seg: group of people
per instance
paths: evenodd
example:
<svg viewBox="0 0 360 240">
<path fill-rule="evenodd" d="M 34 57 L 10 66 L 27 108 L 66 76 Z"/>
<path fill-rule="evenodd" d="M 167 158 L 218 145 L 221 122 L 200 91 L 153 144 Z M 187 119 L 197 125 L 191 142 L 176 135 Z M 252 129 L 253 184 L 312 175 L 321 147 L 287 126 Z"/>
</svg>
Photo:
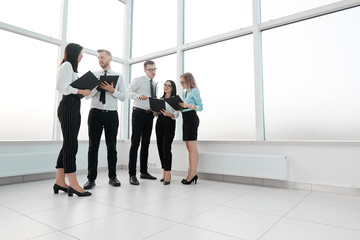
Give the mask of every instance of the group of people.
<svg viewBox="0 0 360 240">
<path fill-rule="evenodd" d="M 175 120 L 179 115 L 179 111 L 174 110 L 169 104 L 165 103 L 165 108 L 159 112 L 155 112 L 150 109 L 149 97 L 156 98 L 156 83 L 154 79 L 156 72 L 155 62 L 149 60 L 144 63 L 144 69 L 145 75 L 133 79 L 125 92 L 124 83 L 121 75 L 111 70 L 110 63 L 113 55 L 107 50 L 101 49 L 97 51 L 99 64 L 102 70 L 94 73 L 95 77 L 106 76 L 119 76 L 116 85 L 104 81 L 92 90 L 75 88 L 70 85 L 78 79 L 77 72 L 78 65 L 83 56 L 82 47 L 75 43 L 71 43 L 66 46 L 63 58 L 58 71 L 56 88 L 63 96 L 58 108 L 58 116 L 61 126 L 63 138 L 63 144 L 58 157 L 56 165 L 57 172 L 56 181 L 53 187 L 55 195 L 61 190 L 65 192 L 70 196 L 90 196 L 92 192 L 86 191 L 96 186 L 95 181 L 97 177 L 98 153 L 102 133 L 104 129 L 107 149 L 108 172 L 109 184 L 118 188 L 121 184 L 116 175 L 117 152 L 116 145 L 119 122 L 117 101 L 124 101 L 127 97 L 134 100 L 132 115 L 132 127 L 131 144 L 129 154 L 129 183 L 133 185 L 140 185 L 136 175 L 137 154 L 140 144 L 140 179 L 157 180 L 148 171 L 148 155 L 154 116 L 157 116 L 156 129 L 156 134 L 159 156 L 163 171 L 163 176 L 160 181 L 165 185 L 170 184 L 172 160 L 171 146 L 175 135 Z M 197 183 L 198 152 L 196 143 L 199 119 L 195 111 L 201 111 L 203 107 L 201 97 L 192 73 L 183 73 L 180 78 L 180 82 L 184 90 L 183 103 L 179 103 L 183 119 L 183 138 L 189 153 L 189 164 L 188 175 L 181 182 L 185 184 Z M 80 110 L 80 100 L 83 97 L 92 101 L 88 119 L 89 146 L 88 153 L 88 180 L 82 188 L 76 179 L 76 156 L 78 148 L 78 135 L 81 121 Z M 161 99 L 171 98 L 177 94 L 176 85 L 173 81 L 167 80 L 164 85 L 164 93 Z M 70 184 L 65 181 L 66 175 Z"/>
</svg>

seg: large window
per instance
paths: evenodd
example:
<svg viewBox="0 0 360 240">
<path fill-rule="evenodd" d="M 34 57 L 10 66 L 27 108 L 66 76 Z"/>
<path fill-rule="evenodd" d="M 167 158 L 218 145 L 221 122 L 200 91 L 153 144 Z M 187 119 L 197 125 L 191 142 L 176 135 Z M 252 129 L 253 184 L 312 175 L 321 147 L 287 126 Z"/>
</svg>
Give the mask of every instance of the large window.
<svg viewBox="0 0 360 240">
<path fill-rule="evenodd" d="M 157 86 L 157 97 L 160 98 L 163 94 L 163 84 L 168 80 L 172 80 L 176 83 L 177 79 L 176 78 L 176 55 L 171 55 L 163 57 L 152 59 L 155 63 L 157 70 L 156 75 L 154 80 L 158 83 Z M 142 61 L 141 63 L 133 64 L 131 68 L 131 75 L 133 79 L 137 77 L 145 75 L 143 63 Z M 129 133 L 131 137 L 131 121 L 133 101 L 132 99 L 130 102 L 130 106 L 129 122 L 130 128 Z M 155 130 L 155 124 L 157 119 L 154 117 L 154 124 L 153 131 L 151 137 L 152 141 L 156 139 Z M 175 139 L 178 137 L 176 132 Z M 177 85 L 178 89 L 180 87 Z"/>
<path fill-rule="evenodd" d="M 132 56 L 133 58 L 169 48 L 176 47 L 177 41 L 177 0 L 134 0 L 133 33 L 133 41 Z"/>
<path fill-rule="evenodd" d="M 266 140 L 360 140 L 360 80 L 359 60 L 360 52 L 360 32 L 358 24 L 360 20 L 360 8 L 356 8 L 281 27 L 263 32 L 264 86 Z"/>
<path fill-rule="evenodd" d="M 255 102 L 253 57 L 252 48 L 253 50 L 252 36 L 250 35 L 191 50 L 185 52 L 185 72 L 191 72 L 194 76 L 198 85 L 203 102 L 204 108 L 203 112 L 198 112 L 200 120 L 199 139 L 219 139 L 224 140 L 228 139 L 247 140 L 255 140 Z"/>
<path fill-rule="evenodd" d="M 60 30 L 59 26 L 61 13 L 61 0 L 30 0 L 13 0 L 9 1 L 3 0 L 0 3 L 0 22 L 4 22 L 12 25 L 42 34 L 56 38 L 60 37 L 59 36 Z M 3 39 L 2 42 L 3 45 Z"/>
<path fill-rule="evenodd" d="M 340 1 L 338 0 L 303 0 L 299 1 L 279 0 L 262 0 L 261 3 L 262 20 L 263 22 L 293 14 L 303 11 L 318 7 L 336 2 Z"/>
<path fill-rule="evenodd" d="M 178 77 L 179 69 L 193 73 L 199 86 L 205 109 L 199 113 L 200 119 L 199 140 L 256 140 L 256 133 L 264 129 L 256 129 L 256 120 L 264 120 L 265 140 L 360 140 L 360 102 L 359 87 L 360 71 L 358 66 L 360 53 L 360 7 L 354 7 L 357 2 L 333 0 L 306 0 L 302 1 L 262 0 L 259 9 L 253 9 L 256 5 L 253 0 L 182 0 L 139 0 L 127 1 L 105 0 L 32 0 L 14 0 L 0 2 L 0 16 L 1 58 L 3 92 L 0 96 L 2 111 L 9 113 L 2 116 L 0 128 L 0 140 L 45 140 L 58 139 L 59 127 L 56 111 L 59 101 L 55 96 L 56 75 L 63 46 L 70 42 L 80 43 L 88 53 L 101 48 L 110 50 L 122 63 L 112 62 L 112 69 L 121 74 L 126 73 L 125 83 L 143 74 L 143 61 L 151 55 L 157 66 L 158 97 L 162 96 L 163 84 L 167 79 L 175 80 L 181 96 L 181 88 Z M 81 107 L 82 121 L 79 140 L 88 140 L 87 120 L 91 101 L 84 98 Z M 96 56 L 86 54 L 79 66 L 79 77 L 88 71 L 100 70 Z M 119 117 L 127 124 L 128 119 L 131 133 L 131 108 L 128 116 L 123 103 L 119 102 Z M 250 31 L 257 28 L 264 29 L 255 43 L 252 33 L 239 37 L 239 29 L 244 28 Z M 256 10 L 261 12 L 261 18 L 265 25 L 253 26 L 253 14 Z M 125 23 L 126 10 L 129 3 L 133 3 L 132 22 Z M 181 114 L 176 133 L 176 139 L 181 139 Z M 125 59 L 124 48 L 132 49 L 131 59 Z M 68 17 L 65 29 L 60 29 L 63 15 Z M 9 81 L 16 84 L 16 90 L 7 91 Z M 125 36 L 125 26 L 132 31 L 131 36 Z M 264 98 L 264 108 L 255 101 Z M 66 38 L 60 38 L 60 33 L 66 29 Z M 277 19 L 275 29 L 269 20 Z M 121 124 L 118 137 L 122 130 L 128 126 Z M 124 39 L 132 39 L 125 47 Z M 263 88 L 256 88 L 263 79 Z M 220 35 L 225 33 L 228 40 L 224 40 Z M 297 16 L 309 19 L 300 21 Z M 39 34 L 51 37 L 43 39 Z M 331 13 L 323 16 L 324 10 Z M 254 60 L 254 53 L 261 53 L 257 56 Z M 181 37 L 185 42 L 178 42 Z M 184 20 L 183 24 L 177 20 Z"/>
<path fill-rule="evenodd" d="M 7 39 L 6 44 L 0 44 L 0 50 L 2 57 L 0 58 L 2 90 L 0 96 L 1 113 L 0 136 L 0 140 L 52 140 L 54 123 L 55 95 L 58 48 L 57 46 L 49 44 L 36 40 L 0 30 L 0 39 Z"/>
<path fill-rule="evenodd" d="M 115 56 L 123 57 L 124 21 L 124 5 L 122 2 L 113 0 L 69 0 L 68 29 L 67 42 L 76 42 L 84 47 L 96 50 L 97 49 L 108 49 Z"/>
<path fill-rule="evenodd" d="M 222 1 L 214 0 L 185 0 L 185 42 L 191 42 L 216 35 L 240 29 L 240 28 L 247 27 L 252 25 L 252 0 L 220 0 Z"/>
</svg>

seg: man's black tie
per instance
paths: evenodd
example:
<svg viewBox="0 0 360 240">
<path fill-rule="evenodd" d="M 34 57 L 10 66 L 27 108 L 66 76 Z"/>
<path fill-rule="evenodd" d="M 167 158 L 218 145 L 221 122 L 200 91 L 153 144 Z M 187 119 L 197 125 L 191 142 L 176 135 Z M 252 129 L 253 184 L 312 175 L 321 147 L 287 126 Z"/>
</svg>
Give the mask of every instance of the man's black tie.
<svg viewBox="0 0 360 240">
<path fill-rule="evenodd" d="M 151 96 L 153 99 L 154 96 L 153 85 L 153 81 L 154 80 L 150 79 L 150 88 Z"/>
<path fill-rule="evenodd" d="M 99 101 L 101 101 L 104 105 L 106 101 L 105 98 L 105 93 L 106 91 L 105 90 L 100 88 L 100 96 Z M 104 76 L 108 75 L 107 74 L 107 70 L 105 70 Z"/>
</svg>

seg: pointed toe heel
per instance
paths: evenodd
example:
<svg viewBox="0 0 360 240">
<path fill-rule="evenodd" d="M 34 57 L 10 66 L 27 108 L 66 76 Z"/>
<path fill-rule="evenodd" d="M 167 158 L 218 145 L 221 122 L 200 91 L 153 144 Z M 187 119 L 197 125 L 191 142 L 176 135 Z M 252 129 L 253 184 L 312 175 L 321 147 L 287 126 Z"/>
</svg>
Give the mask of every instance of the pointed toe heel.
<svg viewBox="0 0 360 240">
<path fill-rule="evenodd" d="M 69 186 L 68 190 L 67 191 L 69 197 L 70 197 L 74 196 L 72 195 L 75 194 L 79 197 L 84 197 L 93 195 L 92 194 L 92 193 L 87 191 L 85 192 L 79 192 L 74 189 L 73 188 Z"/>
</svg>

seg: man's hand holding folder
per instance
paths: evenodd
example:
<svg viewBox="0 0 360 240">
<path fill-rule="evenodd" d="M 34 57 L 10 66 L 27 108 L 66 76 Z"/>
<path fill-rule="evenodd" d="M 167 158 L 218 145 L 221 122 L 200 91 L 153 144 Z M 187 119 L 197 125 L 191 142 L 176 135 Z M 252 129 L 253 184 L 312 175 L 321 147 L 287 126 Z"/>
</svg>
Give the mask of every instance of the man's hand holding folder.
<svg viewBox="0 0 360 240">
<path fill-rule="evenodd" d="M 117 75 L 112 76 L 112 75 L 110 76 L 100 76 L 100 83 L 97 90 L 100 90 L 100 88 L 109 92 L 112 93 L 116 90 L 115 89 L 119 76 Z"/>
</svg>

